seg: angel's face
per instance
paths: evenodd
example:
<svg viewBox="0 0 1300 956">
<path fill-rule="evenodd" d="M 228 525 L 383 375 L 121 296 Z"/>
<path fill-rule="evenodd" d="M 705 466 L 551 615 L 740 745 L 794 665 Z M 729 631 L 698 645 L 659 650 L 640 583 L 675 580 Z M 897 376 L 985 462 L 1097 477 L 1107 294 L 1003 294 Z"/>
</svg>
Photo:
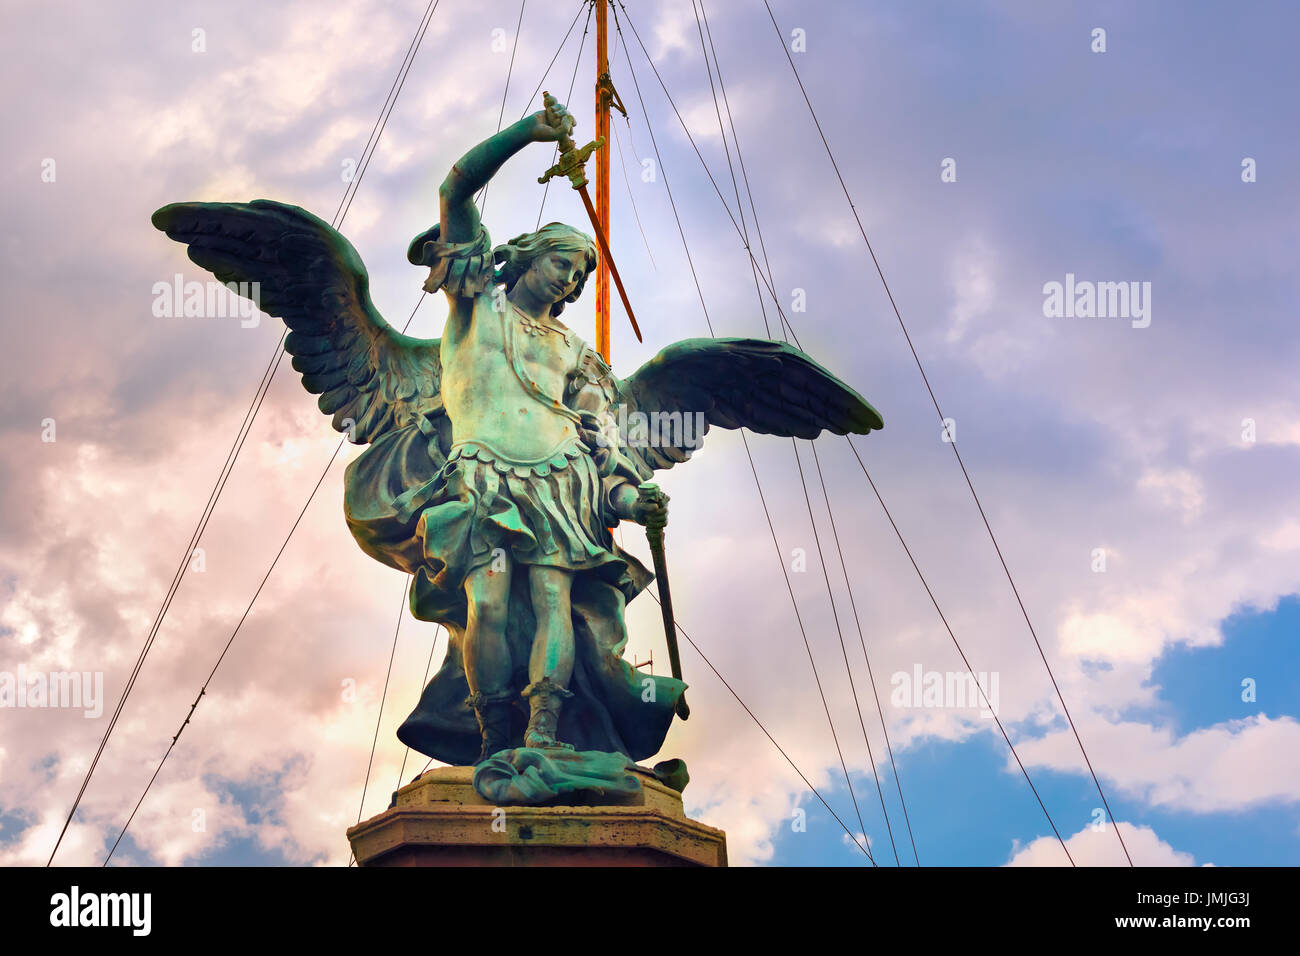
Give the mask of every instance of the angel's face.
<svg viewBox="0 0 1300 956">
<path fill-rule="evenodd" d="M 550 251 L 538 256 L 532 261 L 522 279 L 528 291 L 536 300 L 552 303 L 563 301 L 577 288 L 586 267 L 586 254 L 580 251 Z"/>
</svg>

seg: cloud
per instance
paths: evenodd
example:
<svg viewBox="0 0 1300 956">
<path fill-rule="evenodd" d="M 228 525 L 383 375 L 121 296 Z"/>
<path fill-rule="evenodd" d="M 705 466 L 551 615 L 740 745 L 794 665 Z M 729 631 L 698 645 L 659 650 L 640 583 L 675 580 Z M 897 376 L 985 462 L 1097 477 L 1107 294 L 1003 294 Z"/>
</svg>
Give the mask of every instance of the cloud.
<svg viewBox="0 0 1300 956">
<path fill-rule="evenodd" d="M 1294 716 L 1272 713 L 1179 736 L 1131 713 L 1160 701 L 1151 670 L 1170 646 L 1217 646 L 1225 617 L 1300 591 L 1293 522 L 1299 510 L 1292 208 L 1281 177 L 1246 187 L 1234 178 L 1237 151 L 1294 153 L 1281 82 L 1252 89 L 1253 120 L 1227 91 L 1244 66 L 1290 61 L 1226 37 L 1210 71 L 1144 13 L 1128 14 L 1152 58 L 1080 62 L 1062 16 L 1033 10 L 1005 18 L 996 55 L 968 46 L 968 21 L 918 11 L 865 20 L 847 11 L 817 13 L 799 66 L 861 215 L 1065 695 L 1107 787 L 1154 807 L 1239 814 L 1300 795 Z M 280 328 L 151 318 L 152 283 L 201 273 L 147 222 L 153 208 L 178 199 L 283 198 L 328 218 L 342 195 L 341 164 L 357 158 L 423 6 L 234 3 L 204 13 L 208 52 L 191 53 L 192 12 L 127 4 L 86 10 L 72 29 L 96 40 L 74 74 L 49 74 L 70 29 L 43 8 L 3 42 L 11 203 L 1 267 L 8 297 L 0 399 L 0 665 L 102 671 L 111 706 L 126 680 Z M 886 703 L 890 673 L 963 667 L 843 439 L 824 437 L 817 446 L 861 623 L 859 636 L 811 458 L 800 444 L 809 502 L 787 439 L 749 437 L 776 546 L 739 435 L 714 429 L 703 453 L 661 477 L 675 504 L 669 539 L 678 619 L 819 791 L 843 781 L 817 685 L 821 684 L 850 773 L 870 770 L 842 659 L 849 656 L 876 756 L 884 753 L 861 655 L 866 646 Z M 766 19 L 718 9 L 712 23 L 780 302 L 808 351 L 879 406 L 888 427 L 856 444 L 976 670 L 999 672 L 1002 718 L 1046 733 L 1022 745 L 1032 768 L 1083 772 L 1072 738 L 1056 730 L 1054 694 L 774 35 Z M 355 819 L 404 580 L 358 551 L 341 520 L 341 474 L 350 446 L 328 475 L 133 826 L 129 861 L 192 862 L 241 839 L 300 863 L 347 863 L 342 830 Z M 98 863 L 186 714 L 338 440 L 293 376 L 281 368 L 203 540 L 207 570 L 188 572 L 58 861 Z M 517 4 L 440 7 L 343 229 L 369 265 L 376 304 L 395 325 L 406 321 L 424 277 L 404 261 L 406 241 L 436 218 L 436 185 L 461 152 L 494 130 L 508 59 L 490 53 L 491 27 L 513 25 Z M 665 159 L 657 180 L 630 182 L 659 270 L 638 266 L 643 240 L 616 187 L 612 239 L 648 339 L 640 344 L 614 319 L 614 367 L 624 377 L 671 340 L 708 334 L 663 184 L 670 178 L 717 334 L 765 335 L 748 257 L 633 42 L 614 74 L 644 155 L 650 143 L 622 64 L 633 58 Z M 682 649 L 695 719 L 674 729 L 664 753 L 691 763 L 690 812 L 727 830 L 733 862 L 763 863 L 807 788 L 690 646 Z M 102 732 L 102 723 L 60 711 L 0 713 L 0 806 L 16 823 L 3 860 L 43 863 Z M 1042 317 L 1042 283 L 1065 274 L 1156 282 L 1152 327 Z M 672 4 L 636 18 L 700 141 L 716 126 L 690 12 Z M 392 733 L 418 696 L 435 628 L 404 619 L 365 814 L 383 809 L 404 756 Z M 486 221 L 498 240 L 534 227 L 546 154 L 536 149 L 509 163 L 492 186 Z M 519 115 L 569 21 L 526 17 L 505 119 Z M 975 713 L 886 708 L 897 754 L 930 736 L 962 741 L 990 729 Z M 645 599 L 631 606 L 629 655 L 664 660 L 658 610 Z M 545 216 L 583 222 L 576 196 L 548 190 Z M 413 334 L 438 335 L 445 305 L 429 299 L 415 316 Z M 723 195 L 734 196 L 715 143 L 705 152 Z M 572 308 L 573 327 L 591 339 L 591 301 Z M 810 509 L 821 537 L 836 614 L 819 566 Z M 575 43 L 545 81 L 567 84 Z M 938 161 L 957 157 L 959 182 L 940 183 Z M 58 159 L 58 181 L 41 183 L 38 158 Z M 622 529 L 629 548 L 647 554 L 637 529 Z M 40 440 L 44 419 L 57 421 L 57 442 Z M 1256 419 L 1257 441 L 1242 441 L 1243 418 Z M 794 548 L 808 556 L 807 572 L 790 570 Z M 1097 547 L 1108 550 L 1105 573 L 1090 568 Z M 190 829 L 194 809 L 206 810 L 207 831 Z"/>
<path fill-rule="evenodd" d="M 1120 821 L 1118 826 L 1134 865 L 1141 867 L 1187 867 L 1197 865 L 1192 854 L 1179 851 L 1160 839 L 1151 828 Z M 1069 853 L 1077 866 L 1122 866 L 1127 864 L 1112 826 L 1088 827 L 1065 840 Z M 1056 839 L 1049 837 L 1040 837 L 1023 846 L 1017 842 L 1007 866 L 1068 866 L 1069 862 Z"/>
<path fill-rule="evenodd" d="M 1091 719 L 1080 728 L 1097 768 L 1109 786 L 1152 807 L 1200 813 L 1241 812 L 1261 806 L 1300 803 L 1300 722 L 1290 717 L 1256 716 L 1203 728 L 1181 736 L 1168 729 L 1130 721 L 1114 724 Z M 1022 759 L 1029 765 L 1065 771 L 1079 769 L 1078 752 L 1071 733 L 1061 732 L 1016 745 Z"/>
</svg>

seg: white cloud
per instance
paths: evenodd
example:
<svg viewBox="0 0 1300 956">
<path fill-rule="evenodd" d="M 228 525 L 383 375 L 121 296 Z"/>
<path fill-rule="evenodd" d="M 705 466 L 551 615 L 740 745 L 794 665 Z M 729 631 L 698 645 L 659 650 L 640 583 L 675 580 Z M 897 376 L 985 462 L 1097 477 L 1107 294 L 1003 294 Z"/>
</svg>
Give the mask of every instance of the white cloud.
<svg viewBox="0 0 1300 956">
<path fill-rule="evenodd" d="M 1151 828 L 1120 821 L 1118 826 L 1134 865 L 1141 867 L 1196 866 L 1193 854 L 1179 851 L 1160 839 Z M 1064 841 L 1076 866 L 1126 866 L 1127 862 L 1112 826 L 1108 824 L 1098 827 L 1089 826 Z M 1021 847 L 1018 841 L 1006 866 L 1070 866 L 1069 861 L 1055 837 L 1040 837 Z"/>
<path fill-rule="evenodd" d="M 1300 802 L 1300 722 L 1290 717 L 1251 716 L 1178 735 L 1173 730 L 1131 721 L 1115 723 L 1089 718 L 1079 727 L 1093 762 L 1105 786 L 1157 808 L 1198 813 L 1239 812 L 1270 805 L 1289 805 Z M 1083 772 L 1074 738 L 1067 730 L 1017 744 L 1018 752 L 1029 767 L 1047 767 L 1058 771 Z M 1228 683 L 1229 693 L 1236 684 L 1235 675 Z"/>
<path fill-rule="evenodd" d="M 979 236 L 971 238 L 950 265 L 950 283 L 953 289 L 954 301 L 950 311 L 950 324 L 946 337 L 949 344 L 957 343 L 965 337 L 972 320 L 992 318 L 989 314 L 995 304 L 997 295 L 995 254 L 985 239 Z"/>
<path fill-rule="evenodd" d="M 1172 163 L 1155 183 L 1097 166 L 1096 190 L 1141 208 L 1141 243 L 1113 223 L 1090 227 L 1081 184 L 1062 172 L 1053 85 L 1021 91 L 1044 124 L 1029 131 L 918 80 L 910 98 L 872 97 L 872 124 L 862 124 L 862 95 L 908 76 L 907 42 L 864 58 L 828 11 L 801 66 L 857 203 L 945 409 L 957 415 L 964 455 L 1080 728 L 1106 784 L 1159 808 L 1238 813 L 1300 795 L 1294 719 L 1257 716 L 1182 736 L 1120 714 L 1159 701 L 1151 669 L 1168 647 L 1218 645 L 1224 617 L 1300 590 L 1295 561 L 1300 407 L 1293 398 L 1293 275 L 1285 204 L 1242 212 L 1241 199 L 1204 194 L 1201 170 Z M 340 159 L 358 153 L 415 23 L 377 1 L 324 12 L 307 2 L 210 11 L 206 60 L 188 53 L 189 13 L 138 18 L 91 7 L 77 26 L 98 39 L 77 73 L 32 89 L 28 78 L 67 48 L 68 28 L 43 11 L 5 39 L 13 156 L 48 150 L 60 159 L 57 185 L 16 177 L 3 260 L 9 304 L 0 431 L 0 571 L 5 588 L 0 663 L 102 669 L 115 702 L 279 328 L 250 330 L 148 320 L 150 283 L 193 266 L 147 222 L 164 201 L 274 196 L 330 216 L 342 191 Z M 132 831 L 146 852 L 176 863 L 239 834 L 301 862 L 347 862 L 340 834 L 355 816 L 402 579 L 361 554 L 342 525 L 340 461 L 326 481 Z M 713 24 L 779 291 L 805 287 L 810 311 L 791 315 L 808 350 L 879 405 L 889 427 L 858 445 L 976 669 L 1000 671 L 1003 717 L 1047 726 L 1053 695 L 835 180 L 785 68 L 768 22 Z M 794 546 L 816 554 L 787 440 L 750 440 L 783 554 L 775 555 L 738 437 L 715 432 L 697 459 L 662 476 L 675 501 L 670 542 L 678 616 L 816 787 L 829 794 L 843 781 L 779 566 Z M 137 797 L 337 440 L 292 377 L 282 370 L 204 539 L 209 570 L 187 577 L 59 861 L 94 863 Z M 429 224 L 437 182 L 462 149 L 493 130 L 506 61 L 488 58 L 481 13 L 442 5 L 345 229 L 368 261 L 376 302 L 401 323 L 424 278 L 402 258 L 408 237 Z M 683 650 L 696 718 L 674 730 L 663 755 L 689 759 L 691 812 L 727 829 L 733 862 L 765 862 L 806 787 L 689 647 Z M 841 440 L 818 443 L 875 672 L 959 667 L 956 654 Z M 0 724 L 0 804 L 32 819 L 4 859 L 43 862 L 103 727 L 70 714 L 25 712 Z M 686 143 L 639 70 L 718 333 L 760 334 L 747 259 Z M 625 270 L 648 342 L 615 328 L 615 366 L 625 375 L 670 339 L 706 334 L 661 180 L 640 188 L 637 205 L 660 271 Z M 1041 282 L 1097 252 L 1166 266 L 1149 331 L 1042 319 Z M 869 770 L 816 558 L 792 582 L 850 770 Z M 417 697 L 433 627 L 405 620 L 366 813 L 383 809 L 402 758 L 392 732 Z M 709 103 L 691 10 L 674 5 L 637 15 L 680 103 Z M 498 239 L 533 227 L 541 151 L 508 166 L 493 189 L 487 222 Z M 955 711 L 886 711 L 899 756 L 926 735 L 964 741 L 989 725 Z M 835 556 L 828 551 L 840 616 L 877 756 L 884 753 Z M 985 169 L 963 158 L 961 184 L 938 183 L 934 130 L 984 147 Z M 531 90 L 569 18 L 522 44 L 511 94 Z M 1057 732 L 1023 745 L 1034 766 L 1082 773 L 1073 738 Z M 664 657 L 657 609 L 645 599 L 632 606 L 630 655 Z M 282 772 L 262 821 L 220 797 L 226 781 L 252 787 Z M 546 214 L 581 221 L 576 197 L 551 189 Z M 640 249 L 633 219 L 616 204 L 614 241 Z M 185 829 L 196 804 L 209 808 L 208 844 Z M 442 303 L 425 303 L 415 328 L 437 335 Z M 1111 142 L 1124 135 L 1122 107 L 1099 118 Z M 1105 575 L 1089 571 L 1090 550 L 1104 544 L 1112 557 Z M 59 442 L 39 443 L 38 422 L 58 418 Z M 1077 217 L 1042 216 L 1042 197 L 1053 197 Z M 358 680 L 359 703 L 340 705 L 341 679 Z M 1258 442 L 1242 444 L 1243 417 L 1258 419 Z M 1181 116 L 1200 116 L 1205 105 L 1189 92 Z M 702 107 L 692 132 L 717 127 Z M 1251 315 L 1249 327 L 1225 325 L 1223 315 Z M 574 323 L 590 322 L 590 301 L 573 310 Z M 1229 242 L 1204 242 L 1206 220 Z"/>
<path fill-rule="evenodd" d="M 1205 493 L 1201 480 L 1188 469 L 1170 469 L 1166 470 L 1150 469 L 1139 477 L 1139 488 L 1153 494 L 1162 505 L 1180 511 L 1183 522 L 1191 522 L 1201 514 L 1205 504 Z"/>
</svg>

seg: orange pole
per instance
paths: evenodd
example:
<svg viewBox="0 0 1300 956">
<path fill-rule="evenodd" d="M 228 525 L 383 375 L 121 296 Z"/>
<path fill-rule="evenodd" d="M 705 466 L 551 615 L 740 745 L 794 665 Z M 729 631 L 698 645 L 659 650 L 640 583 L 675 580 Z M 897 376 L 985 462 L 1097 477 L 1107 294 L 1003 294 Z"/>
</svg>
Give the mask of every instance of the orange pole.
<svg viewBox="0 0 1300 956">
<path fill-rule="evenodd" d="M 610 236 L 609 185 L 609 113 L 612 96 L 608 83 L 609 64 L 607 50 L 607 0 L 596 0 L 596 17 L 597 79 L 595 91 L 596 138 L 603 138 L 606 145 L 596 151 L 596 215 L 606 236 Z M 611 355 L 610 330 L 610 273 L 608 259 L 602 255 L 598 269 L 596 289 L 596 338 L 597 350 L 608 363 Z"/>
</svg>

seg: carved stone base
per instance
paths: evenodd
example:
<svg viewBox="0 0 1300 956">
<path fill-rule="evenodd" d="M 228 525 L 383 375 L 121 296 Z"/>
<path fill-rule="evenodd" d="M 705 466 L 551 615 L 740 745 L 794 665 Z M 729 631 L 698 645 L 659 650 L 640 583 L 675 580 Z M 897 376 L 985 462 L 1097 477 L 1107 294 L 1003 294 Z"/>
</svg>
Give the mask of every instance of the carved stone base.
<svg viewBox="0 0 1300 956">
<path fill-rule="evenodd" d="M 637 770 L 643 786 L 633 797 L 593 797 L 582 803 L 572 799 L 564 806 L 494 806 L 477 794 L 472 785 L 473 767 L 437 768 L 396 792 L 394 806 L 346 831 L 358 866 L 727 866 L 725 832 L 686 818 L 679 795 L 648 772 Z"/>
</svg>

